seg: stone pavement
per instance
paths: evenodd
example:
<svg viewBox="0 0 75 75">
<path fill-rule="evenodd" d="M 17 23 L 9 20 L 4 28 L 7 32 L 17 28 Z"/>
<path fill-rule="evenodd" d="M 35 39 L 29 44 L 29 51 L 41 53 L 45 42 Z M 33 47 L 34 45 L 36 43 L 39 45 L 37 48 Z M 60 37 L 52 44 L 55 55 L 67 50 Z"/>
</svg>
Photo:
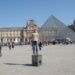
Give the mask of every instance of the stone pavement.
<svg viewBox="0 0 75 75">
<path fill-rule="evenodd" d="M 15 49 L 9 50 L 9 48 L 7 47 L 3 47 L 2 52 L 2 57 L 0 57 L 0 75 L 75 75 L 75 45 L 54 45 L 44 46 L 41 53 L 42 53 L 42 60 L 43 62 L 41 66 L 36 67 L 31 65 L 32 61 L 31 62 L 32 58 L 31 60 L 32 53 L 31 46 L 26 45 L 24 46 L 16 46 Z"/>
</svg>

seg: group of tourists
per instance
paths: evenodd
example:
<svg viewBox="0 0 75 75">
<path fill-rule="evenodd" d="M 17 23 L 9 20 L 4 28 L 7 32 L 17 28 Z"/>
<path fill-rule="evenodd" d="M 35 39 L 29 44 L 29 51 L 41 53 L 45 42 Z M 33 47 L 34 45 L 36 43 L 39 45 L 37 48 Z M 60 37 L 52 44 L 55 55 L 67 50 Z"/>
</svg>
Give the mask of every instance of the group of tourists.
<svg viewBox="0 0 75 75">
<path fill-rule="evenodd" d="M 10 51 L 12 47 L 14 50 L 15 44 L 14 42 L 8 42 L 8 47 Z M 0 42 L 0 58 L 2 55 L 2 44 Z"/>
<path fill-rule="evenodd" d="M 14 42 L 8 42 L 8 46 L 11 51 L 11 48 L 13 48 L 14 50 L 15 44 Z"/>
</svg>

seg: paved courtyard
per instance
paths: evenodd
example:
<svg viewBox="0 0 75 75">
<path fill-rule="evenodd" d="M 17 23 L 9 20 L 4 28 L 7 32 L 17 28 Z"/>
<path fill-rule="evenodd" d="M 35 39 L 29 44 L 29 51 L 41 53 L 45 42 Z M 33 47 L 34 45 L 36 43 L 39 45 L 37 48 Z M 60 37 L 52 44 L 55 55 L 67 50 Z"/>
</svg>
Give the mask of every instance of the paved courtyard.
<svg viewBox="0 0 75 75">
<path fill-rule="evenodd" d="M 42 63 L 43 61 L 42 65 L 41 65 L 37 67 L 31 65 L 32 61 L 30 60 L 32 60 L 31 55 L 32 57 L 32 53 L 31 46 L 25 45 L 23 46 L 16 46 L 15 49 L 8 50 L 10 49 L 7 47 L 3 47 L 2 52 L 2 57 L 0 57 L 0 75 L 75 75 L 75 45 L 54 45 L 44 46 L 42 50 L 41 52 L 40 50 L 40 54 L 42 54 Z"/>
</svg>

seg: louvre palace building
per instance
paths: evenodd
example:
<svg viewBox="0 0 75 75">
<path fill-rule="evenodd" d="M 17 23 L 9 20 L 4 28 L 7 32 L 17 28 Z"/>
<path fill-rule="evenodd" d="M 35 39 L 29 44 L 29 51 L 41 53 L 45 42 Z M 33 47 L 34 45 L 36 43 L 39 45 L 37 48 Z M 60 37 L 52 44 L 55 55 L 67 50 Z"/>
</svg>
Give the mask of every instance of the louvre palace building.
<svg viewBox="0 0 75 75">
<path fill-rule="evenodd" d="M 35 20 L 29 20 L 27 23 L 26 27 L 19 27 L 5 28 L 0 28 L 0 43 L 4 43 L 5 44 L 9 42 L 13 42 L 14 41 L 16 43 L 24 42 L 22 43 L 27 44 L 31 42 L 31 35 L 33 32 L 33 31 L 35 28 L 38 29 L 38 30 L 40 37 L 39 39 L 42 41 L 46 40 L 50 41 L 54 39 L 69 39 L 73 41 L 75 41 L 75 32 L 73 31 L 69 28 L 67 27 L 69 26 L 67 26 L 55 17 L 56 16 L 51 15 L 45 22 L 41 27 L 37 27 L 39 26 L 33 21 Z"/>
<path fill-rule="evenodd" d="M 5 44 L 7 44 L 9 42 L 13 42 L 17 43 L 24 42 L 22 43 L 26 44 L 30 43 L 31 39 L 31 35 L 33 31 L 33 29 L 37 28 L 37 26 L 34 22 L 33 20 L 29 20 L 27 23 L 26 27 L 14 27 L 10 28 L 12 27 L 8 28 L 0 28 L 0 43 Z"/>
</svg>

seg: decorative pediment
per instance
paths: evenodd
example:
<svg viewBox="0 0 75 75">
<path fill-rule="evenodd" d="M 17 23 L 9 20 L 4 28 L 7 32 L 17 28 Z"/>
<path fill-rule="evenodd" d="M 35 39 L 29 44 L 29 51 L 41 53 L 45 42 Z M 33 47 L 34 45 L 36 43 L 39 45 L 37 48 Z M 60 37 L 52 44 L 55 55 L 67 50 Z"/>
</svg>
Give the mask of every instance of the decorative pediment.
<svg viewBox="0 0 75 75">
<path fill-rule="evenodd" d="M 37 25 L 36 25 L 34 20 L 29 20 L 27 23 L 27 24 L 26 28 L 29 29 L 33 29 L 37 28 Z"/>
</svg>

